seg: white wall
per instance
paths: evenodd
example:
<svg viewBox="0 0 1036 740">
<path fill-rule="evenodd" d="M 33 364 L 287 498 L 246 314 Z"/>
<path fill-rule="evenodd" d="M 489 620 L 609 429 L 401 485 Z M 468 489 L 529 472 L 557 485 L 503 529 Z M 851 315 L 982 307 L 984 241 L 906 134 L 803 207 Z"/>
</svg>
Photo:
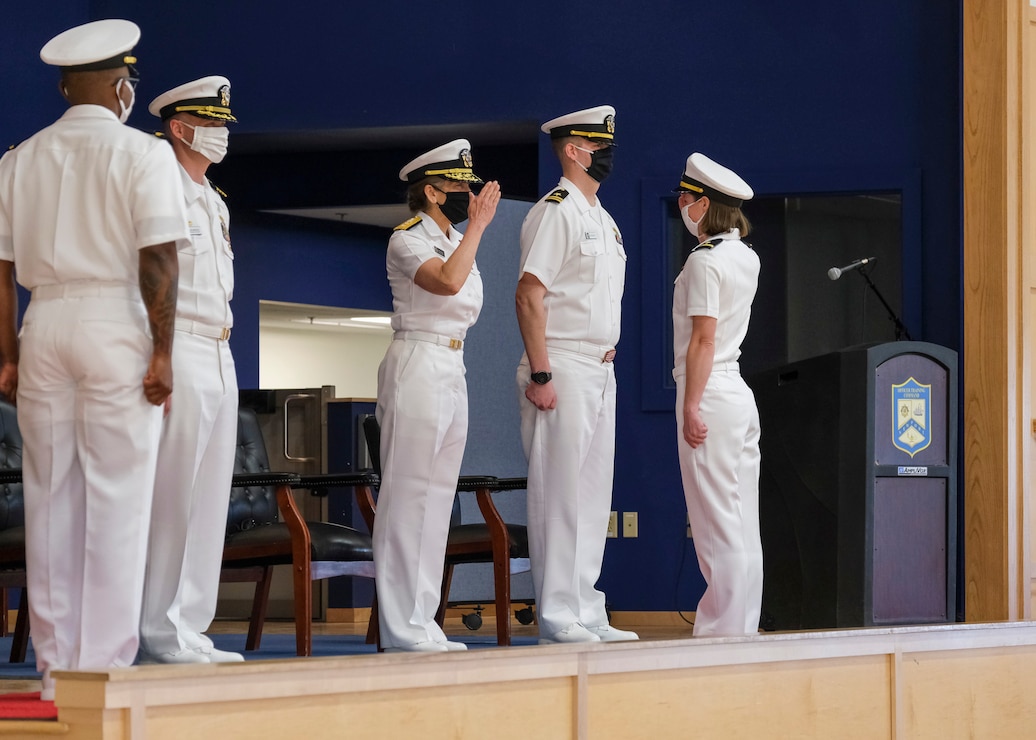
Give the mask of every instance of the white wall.
<svg viewBox="0 0 1036 740">
<path fill-rule="evenodd" d="M 337 398 L 376 398 L 378 367 L 391 340 L 391 332 L 371 332 L 367 333 L 321 330 L 302 328 L 290 330 L 271 327 L 260 327 L 260 387 L 266 389 L 313 387 L 333 384 Z"/>
</svg>

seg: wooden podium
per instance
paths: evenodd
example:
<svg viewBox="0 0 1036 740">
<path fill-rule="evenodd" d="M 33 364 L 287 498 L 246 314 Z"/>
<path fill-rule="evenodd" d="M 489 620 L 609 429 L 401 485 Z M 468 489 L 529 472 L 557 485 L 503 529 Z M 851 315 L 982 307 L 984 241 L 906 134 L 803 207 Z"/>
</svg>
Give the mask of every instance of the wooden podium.
<svg viewBox="0 0 1036 740">
<path fill-rule="evenodd" d="M 957 465 L 957 352 L 924 342 L 904 341 L 852 347 L 763 372 L 747 379 L 756 396 L 762 424 L 761 452 L 760 519 L 764 559 L 763 627 L 781 630 L 948 622 L 954 620 L 956 599 Z"/>
</svg>

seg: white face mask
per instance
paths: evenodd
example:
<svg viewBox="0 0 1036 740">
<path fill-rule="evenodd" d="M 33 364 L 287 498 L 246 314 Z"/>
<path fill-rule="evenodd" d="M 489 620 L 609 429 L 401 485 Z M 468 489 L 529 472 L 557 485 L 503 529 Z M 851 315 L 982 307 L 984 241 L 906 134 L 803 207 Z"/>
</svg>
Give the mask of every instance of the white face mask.
<svg viewBox="0 0 1036 740">
<path fill-rule="evenodd" d="M 215 164 L 223 160 L 228 151 L 229 131 L 225 126 L 212 127 L 198 126 L 192 126 L 181 121 L 182 125 L 192 129 L 194 133 L 192 141 L 188 146 L 193 150 L 199 153 Z M 186 139 L 181 139 L 186 143 Z"/>
<path fill-rule="evenodd" d="M 120 78 L 116 84 L 116 92 L 120 109 L 120 114 L 119 119 L 121 123 L 125 124 L 129 117 L 135 102 L 135 89 L 132 84 L 130 85 L 131 95 L 130 102 L 127 106 L 123 101 L 121 93 L 121 89 L 124 83 L 126 83 L 126 78 Z"/>
<path fill-rule="evenodd" d="M 699 228 L 702 220 L 704 219 L 704 213 L 698 221 L 691 220 L 689 213 L 689 210 L 693 203 L 681 208 L 681 215 L 684 224 L 690 233 L 697 238 L 700 238 Z"/>
</svg>

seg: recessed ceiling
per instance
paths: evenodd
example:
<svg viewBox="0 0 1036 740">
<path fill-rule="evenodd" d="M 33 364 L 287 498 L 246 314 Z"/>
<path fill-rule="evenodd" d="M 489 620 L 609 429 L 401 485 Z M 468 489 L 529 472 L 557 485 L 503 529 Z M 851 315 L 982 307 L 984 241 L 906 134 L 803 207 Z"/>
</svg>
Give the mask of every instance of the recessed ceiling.
<svg viewBox="0 0 1036 740">
<path fill-rule="evenodd" d="M 298 331 L 316 331 L 325 332 L 391 335 L 392 330 L 386 321 L 392 316 L 390 312 L 271 301 L 260 301 L 259 320 L 260 328 L 268 328 Z"/>
<path fill-rule="evenodd" d="M 334 207 L 283 209 L 272 209 L 265 212 L 342 222 L 353 223 L 391 228 L 409 219 L 411 215 L 408 207 L 404 204 L 392 204 L 361 205 Z"/>
</svg>

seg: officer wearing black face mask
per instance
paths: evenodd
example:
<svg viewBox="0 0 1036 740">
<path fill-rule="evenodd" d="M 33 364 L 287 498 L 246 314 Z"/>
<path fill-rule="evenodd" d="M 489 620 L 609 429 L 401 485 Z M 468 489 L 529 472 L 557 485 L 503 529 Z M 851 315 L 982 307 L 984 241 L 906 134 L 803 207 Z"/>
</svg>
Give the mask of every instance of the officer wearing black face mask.
<svg viewBox="0 0 1036 740">
<path fill-rule="evenodd" d="M 494 216 L 501 192 L 497 182 L 488 182 L 477 197 L 470 186 L 484 182 L 473 173 L 469 141 L 460 138 L 420 156 L 401 169 L 399 179 L 409 183 L 408 204 L 417 215 L 397 227 L 389 241 L 386 265 L 395 311 L 391 321 L 395 336 L 379 369 L 377 417 L 381 425 L 382 480 L 373 537 L 381 642 L 387 651 L 437 652 L 467 649 L 464 643 L 449 641 L 434 619 L 439 603 L 446 543 L 457 481 L 466 441 L 468 414 L 463 348 L 467 329 L 476 322 L 482 305 L 484 287 L 474 260 L 482 234 Z M 465 219 L 469 223 L 463 235 L 452 227 Z"/>
<path fill-rule="evenodd" d="M 605 608 L 605 596 L 595 586 L 601 571 L 611 501 L 614 448 L 616 387 L 612 362 L 619 334 L 626 261 L 620 230 L 597 198 L 598 189 L 611 170 L 615 131 L 615 109 L 601 106 L 553 119 L 541 127 L 550 136 L 563 173 L 560 184 L 531 208 L 521 230 L 521 275 L 516 295 L 518 319 L 526 351 L 517 371 L 523 444 L 528 461 L 528 524 L 532 575 L 536 594 L 541 643 L 637 640 L 637 634 L 610 626 Z"/>
</svg>

